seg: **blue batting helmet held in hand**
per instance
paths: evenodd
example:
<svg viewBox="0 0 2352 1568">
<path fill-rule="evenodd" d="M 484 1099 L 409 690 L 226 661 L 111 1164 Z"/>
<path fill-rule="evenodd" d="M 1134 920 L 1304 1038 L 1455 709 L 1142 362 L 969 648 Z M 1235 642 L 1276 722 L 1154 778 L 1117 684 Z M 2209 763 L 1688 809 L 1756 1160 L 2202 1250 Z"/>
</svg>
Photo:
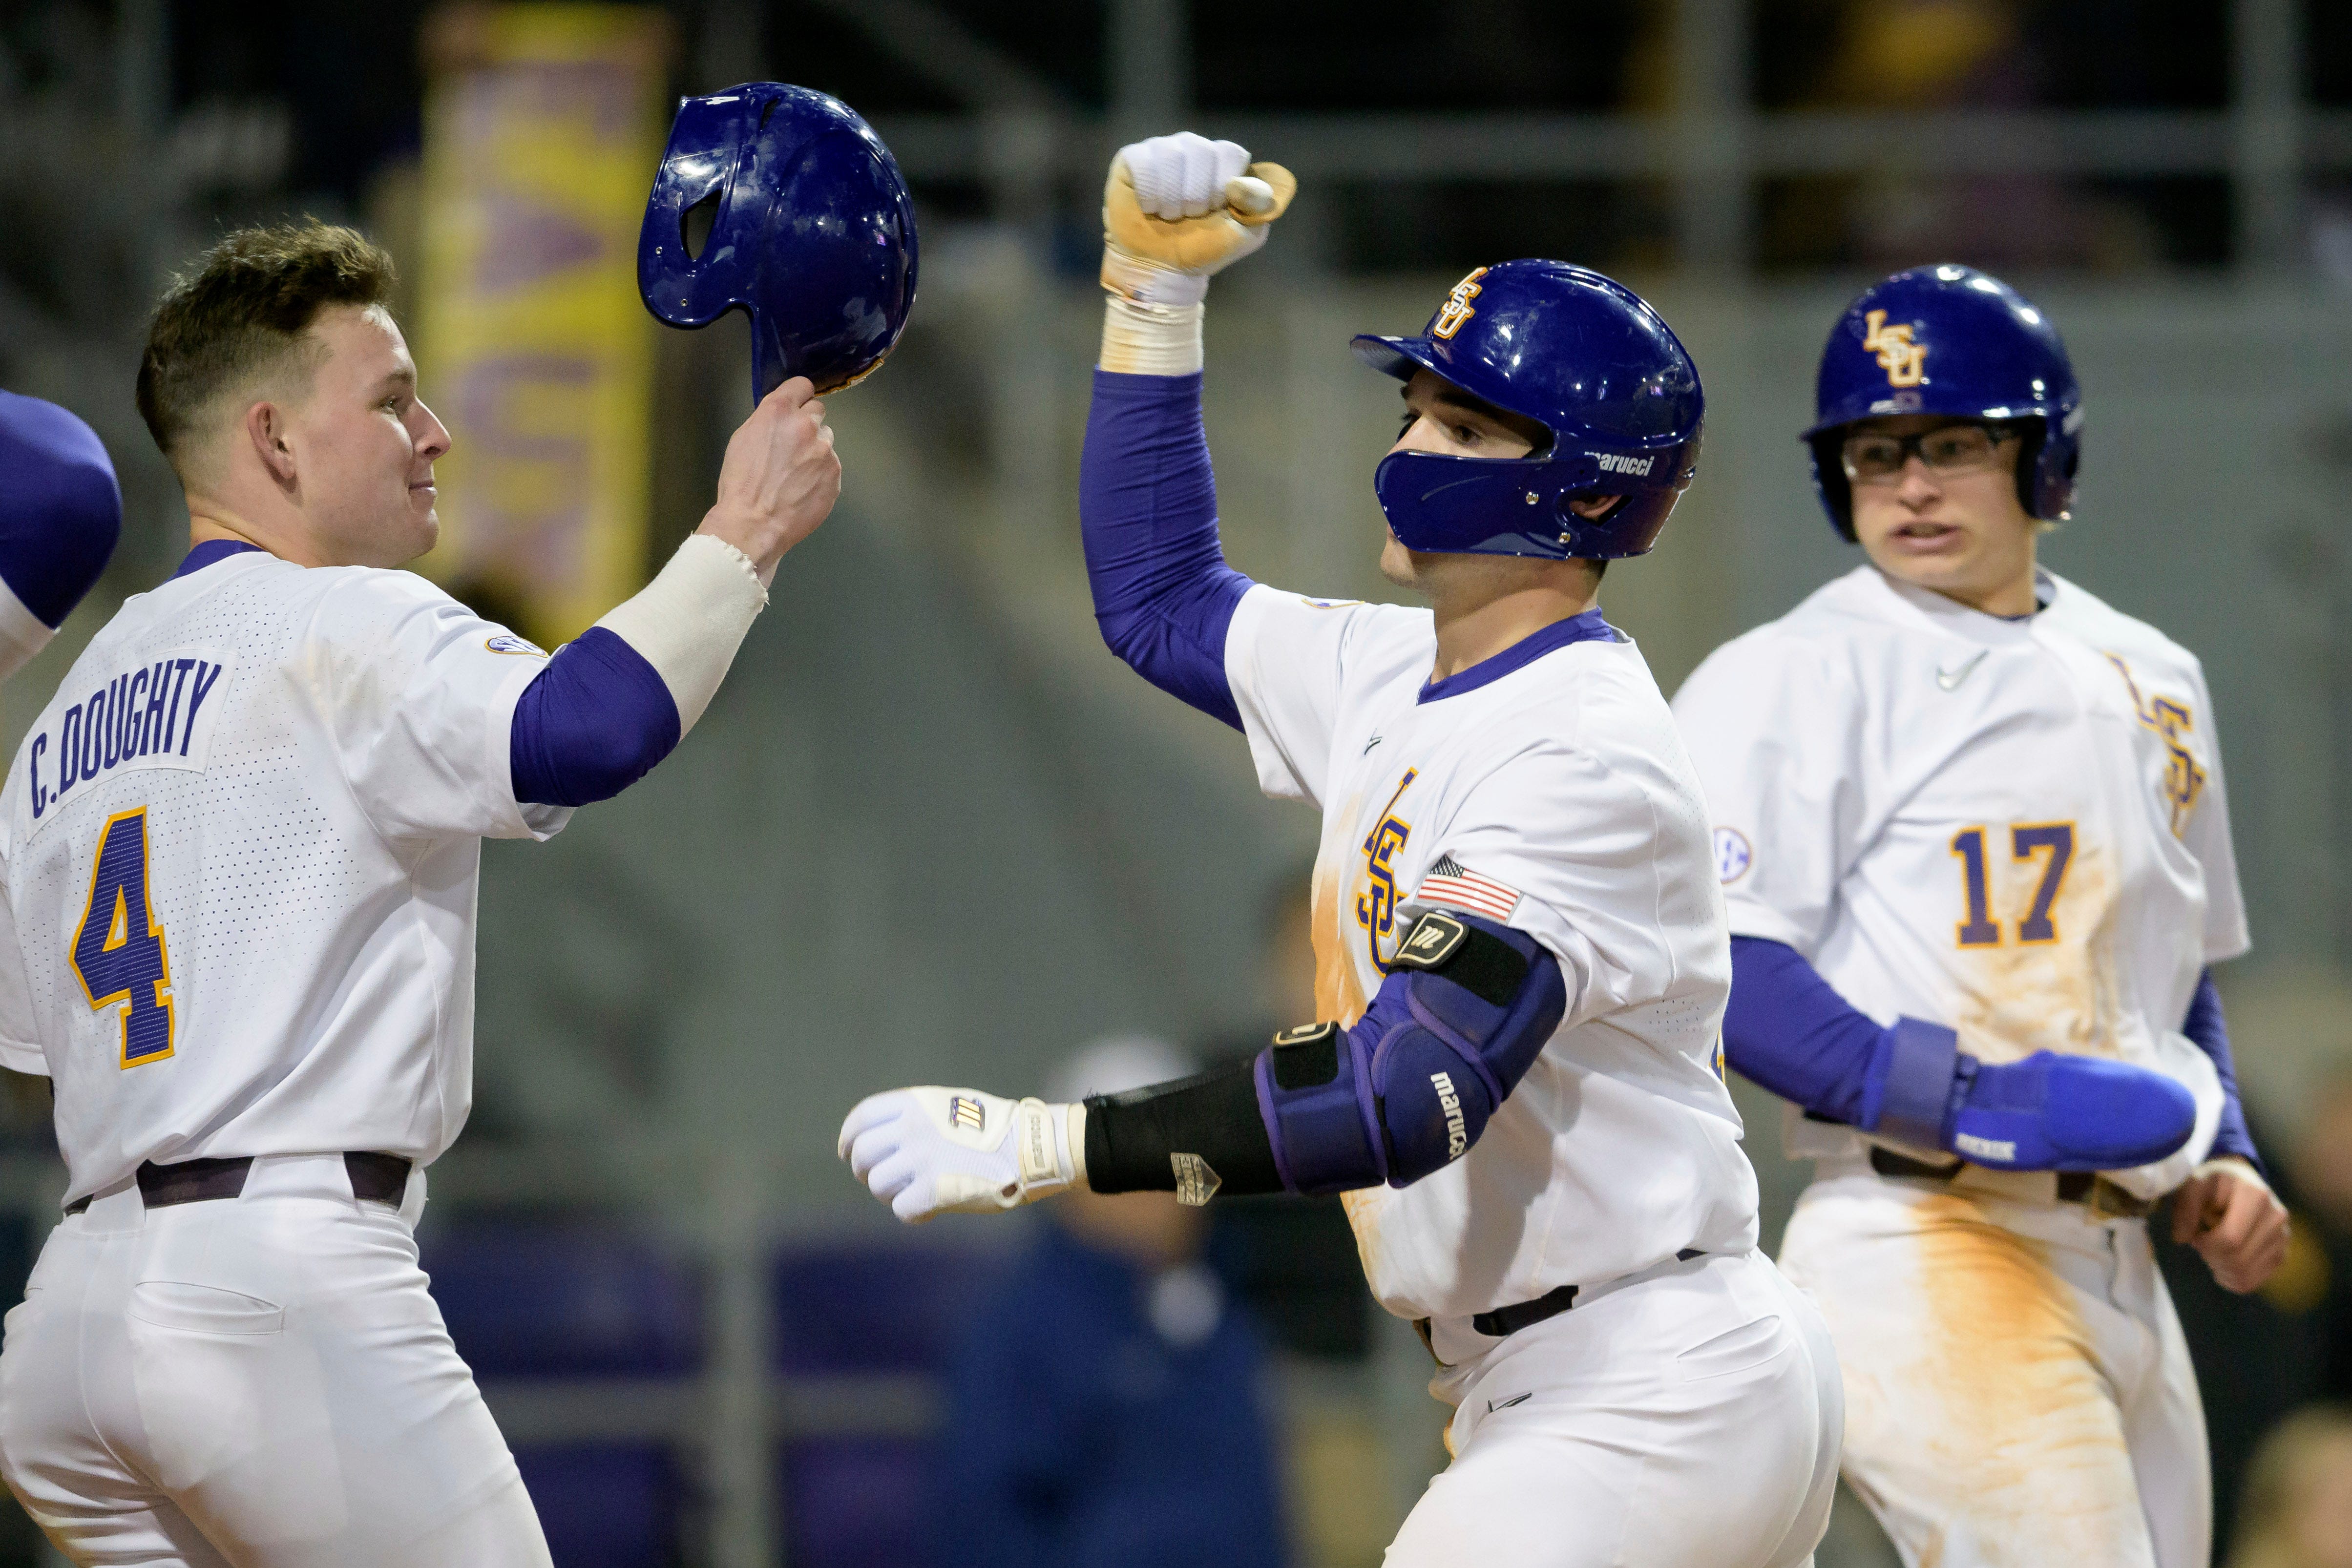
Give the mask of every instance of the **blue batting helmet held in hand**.
<svg viewBox="0 0 2352 1568">
<path fill-rule="evenodd" d="M 1487 459 L 1416 452 L 1391 452 L 1375 470 L 1375 491 L 1397 539 L 1412 550 L 1601 560 L 1647 553 L 1696 470 L 1705 401 L 1695 362 L 1661 316 L 1637 295 L 1599 273 L 1557 261 L 1523 258 L 1477 269 L 1459 282 L 1420 337 L 1357 336 L 1352 346 L 1366 364 L 1402 381 L 1423 368 L 1497 408 L 1536 421 L 1552 433 L 1549 446 L 1518 459 Z M 1569 503 L 1610 495 L 1624 498 L 1597 519 L 1579 517 Z"/>
<path fill-rule="evenodd" d="M 1811 449 L 1815 484 L 1824 507 L 1841 537 L 1853 542 L 1851 487 L 1840 456 L 1845 427 L 1861 420 L 1891 415 L 1924 414 L 2015 423 L 2024 440 L 2016 475 L 2021 503 L 2030 517 L 2053 521 L 2065 517 L 2073 497 L 2083 416 L 2080 391 L 2063 342 L 2042 311 L 2000 280 L 1964 265 L 1942 264 L 1900 272 L 1868 289 L 1853 302 L 1831 333 L 1818 374 L 1816 421 L 1803 434 Z"/>
<path fill-rule="evenodd" d="M 713 95 L 682 100 L 647 205 L 640 243 L 639 282 L 646 307 L 663 322 L 683 328 L 703 327 L 732 308 L 745 310 L 751 321 L 755 402 L 791 376 L 807 376 L 820 394 L 847 386 L 872 371 L 896 343 L 911 308 L 916 291 L 918 248 L 911 197 L 891 153 L 863 119 L 830 95 L 781 83 L 750 83 Z M 688 221 L 698 208 L 709 211 L 709 235 L 698 249 L 688 247 Z"/>
</svg>

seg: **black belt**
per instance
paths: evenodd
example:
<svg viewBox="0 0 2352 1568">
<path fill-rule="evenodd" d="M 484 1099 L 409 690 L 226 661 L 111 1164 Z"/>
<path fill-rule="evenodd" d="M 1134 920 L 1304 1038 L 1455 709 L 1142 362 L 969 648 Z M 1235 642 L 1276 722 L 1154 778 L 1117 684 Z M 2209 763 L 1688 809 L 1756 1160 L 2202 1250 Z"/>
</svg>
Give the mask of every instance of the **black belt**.
<svg viewBox="0 0 2352 1568">
<path fill-rule="evenodd" d="M 2101 1217 L 2132 1218 L 2146 1218 L 2155 1206 L 2095 1172 L 2056 1172 L 2056 1197 L 2061 1201 L 2084 1205 Z M 1871 1167 L 1881 1176 L 1922 1179 L 1949 1183 L 1966 1167 L 1966 1162 L 1957 1161 L 1948 1167 L 1909 1158 L 1882 1146 L 1873 1145 L 1869 1154 Z"/>
<path fill-rule="evenodd" d="M 1539 1298 L 1473 1315 L 1472 1325 L 1479 1333 L 1493 1338 L 1502 1338 L 1573 1308 L 1581 1287 L 1573 1284 L 1559 1287 Z M 1676 1261 L 1686 1261 L 1704 1255 L 1701 1249 L 1685 1249 L 1676 1253 Z"/>
<path fill-rule="evenodd" d="M 240 1197 L 254 1160 L 250 1156 L 198 1159 L 169 1165 L 144 1162 L 136 1170 L 136 1181 L 148 1208 Z M 355 1198 L 399 1205 L 403 1200 L 412 1162 L 404 1157 L 379 1152 L 348 1152 L 342 1155 Z M 88 1210 L 91 1198 L 85 1197 L 66 1207 L 68 1216 Z"/>
</svg>

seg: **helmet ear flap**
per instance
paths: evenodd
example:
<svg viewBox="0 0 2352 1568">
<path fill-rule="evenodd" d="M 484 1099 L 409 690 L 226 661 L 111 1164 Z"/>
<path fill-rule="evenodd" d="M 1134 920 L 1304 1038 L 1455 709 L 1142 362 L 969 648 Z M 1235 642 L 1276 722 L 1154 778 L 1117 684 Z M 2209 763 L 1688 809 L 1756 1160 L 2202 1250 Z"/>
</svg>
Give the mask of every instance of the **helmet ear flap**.
<svg viewBox="0 0 2352 1568">
<path fill-rule="evenodd" d="M 2038 418 L 2012 423 L 2021 441 L 2016 473 L 2019 497 L 2026 514 L 2039 520 L 2053 521 L 2063 517 L 2070 507 L 2080 455 L 2078 440 L 2056 444 L 2052 437 L 2052 420 Z"/>
<path fill-rule="evenodd" d="M 2011 423 L 2008 428 L 2019 434 L 2021 444 L 2014 470 L 2017 492 L 2021 506 L 2030 517 L 2042 518 L 2044 515 L 2044 506 L 2053 486 L 2049 482 L 2050 476 L 2044 476 L 2042 460 L 2047 444 L 2047 429 L 2043 420 Z"/>
<path fill-rule="evenodd" d="M 1840 461 L 1844 430 L 1840 428 L 1817 433 L 1809 438 L 1816 492 L 1836 532 L 1848 543 L 1859 542 L 1853 519 L 1851 484 Z"/>
</svg>

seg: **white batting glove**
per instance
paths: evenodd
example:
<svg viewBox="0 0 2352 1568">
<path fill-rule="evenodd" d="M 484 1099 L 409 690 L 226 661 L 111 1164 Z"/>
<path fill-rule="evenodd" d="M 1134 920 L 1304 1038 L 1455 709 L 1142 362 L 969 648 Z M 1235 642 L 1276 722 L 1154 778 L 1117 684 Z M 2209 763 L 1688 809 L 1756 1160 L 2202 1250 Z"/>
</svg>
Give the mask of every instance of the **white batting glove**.
<svg viewBox="0 0 2352 1568">
<path fill-rule="evenodd" d="M 843 1124 L 836 1150 L 856 1176 L 903 1221 L 917 1225 L 941 1212 L 987 1212 L 1008 1209 L 1059 1192 L 1084 1180 L 1083 1108 L 1027 1098 L 1016 1102 L 969 1089 L 919 1086 L 869 1095 L 854 1108 Z"/>
<path fill-rule="evenodd" d="M 1211 275 L 1259 249 L 1297 191 L 1297 180 L 1278 164 L 1250 162 L 1248 152 L 1232 141 L 1210 140 L 1188 131 L 1132 143 L 1115 155 L 1106 182 L 1103 214 L 1107 246 L 1101 278 L 1104 287 L 1134 303 L 1180 308 L 1201 304 Z"/>
</svg>

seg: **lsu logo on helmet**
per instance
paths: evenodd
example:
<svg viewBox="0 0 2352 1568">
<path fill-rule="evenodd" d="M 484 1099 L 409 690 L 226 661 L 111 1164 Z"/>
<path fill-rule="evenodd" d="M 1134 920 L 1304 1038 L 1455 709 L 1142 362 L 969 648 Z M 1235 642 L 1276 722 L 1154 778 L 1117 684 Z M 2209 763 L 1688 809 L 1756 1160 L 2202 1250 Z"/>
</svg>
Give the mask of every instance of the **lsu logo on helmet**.
<svg viewBox="0 0 2352 1568">
<path fill-rule="evenodd" d="M 1451 340 L 1476 312 L 1469 302 L 1482 292 L 1481 287 L 1475 280 L 1484 276 L 1488 269 L 1483 267 L 1474 270 L 1454 287 L 1429 329 L 1430 337 L 1444 340 Z"/>
<path fill-rule="evenodd" d="M 1924 363 L 1928 349 L 1913 341 L 1913 327 L 1909 324 L 1886 325 L 1886 311 L 1874 308 L 1865 315 L 1867 331 L 1860 345 L 1864 351 L 1875 353 L 1878 364 L 1886 371 L 1888 385 L 1898 387 L 1919 385 L 1924 379 Z"/>
</svg>

